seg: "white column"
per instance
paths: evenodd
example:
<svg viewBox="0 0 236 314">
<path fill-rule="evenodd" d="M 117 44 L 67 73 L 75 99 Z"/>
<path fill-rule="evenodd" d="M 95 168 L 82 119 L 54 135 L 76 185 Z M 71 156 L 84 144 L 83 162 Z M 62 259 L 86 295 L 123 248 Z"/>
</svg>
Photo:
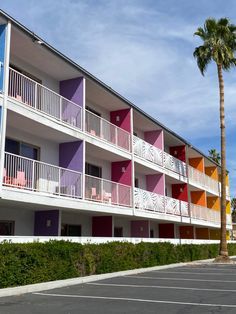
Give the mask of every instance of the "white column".
<svg viewBox="0 0 236 314">
<path fill-rule="evenodd" d="M 135 170 L 134 155 L 133 138 L 133 129 L 134 131 L 133 124 L 133 108 L 131 108 L 130 111 L 131 128 L 130 139 L 131 154 L 132 172 L 132 181 L 131 186 L 132 196 L 132 200 L 131 200 L 133 208 L 133 215 L 135 215 L 135 182 Z"/>
<path fill-rule="evenodd" d="M 3 89 L 3 97 L 2 118 L 1 132 L 0 145 L 0 194 L 1 196 L 2 188 L 3 175 L 4 161 L 5 143 L 6 131 L 7 111 L 8 88 L 9 82 L 9 70 L 10 50 L 11 30 L 11 22 L 8 22 L 6 28 L 5 50 L 4 57 L 4 68 Z"/>
</svg>

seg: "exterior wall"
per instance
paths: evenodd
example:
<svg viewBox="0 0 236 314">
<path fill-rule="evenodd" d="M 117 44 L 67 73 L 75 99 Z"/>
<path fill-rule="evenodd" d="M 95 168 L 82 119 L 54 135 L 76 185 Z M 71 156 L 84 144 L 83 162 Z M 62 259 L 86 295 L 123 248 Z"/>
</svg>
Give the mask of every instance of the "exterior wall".
<svg viewBox="0 0 236 314">
<path fill-rule="evenodd" d="M 207 228 L 199 228 L 199 227 L 195 229 L 196 239 L 209 239 L 210 235 L 209 229 Z"/>
<path fill-rule="evenodd" d="M 159 227 L 157 222 L 155 221 L 150 221 L 150 231 L 153 230 L 154 234 L 154 238 L 158 238 L 159 236 Z"/>
<path fill-rule="evenodd" d="M 149 131 L 144 133 L 144 137 L 145 141 L 156 147 L 160 149 L 163 149 L 164 145 L 164 141 L 163 130 L 157 130 L 155 131 Z"/>
<path fill-rule="evenodd" d="M 147 191 L 149 191 L 157 194 L 164 195 L 165 193 L 165 175 L 163 174 L 157 174 L 153 175 L 146 175 L 146 181 Z"/>
<path fill-rule="evenodd" d="M 162 238 L 175 238 L 175 227 L 173 223 L 164 223 L 162 224 L 163 223 L 159 224 L 159 237 Z"/>
<path fill-rule="evenodd" d="M 6 25 L 4 24 L 2 25 L 0 25 L 0 64 L 4 64 L 5 56 L 5 50 L 6 32 Z M 3 90 L 3 84 L 4 70 L 3 66 L 0 66 L 0 94 Z"/>
<path fill-rule="evenodd" d="M 149 221 L 145 220 L 134 220 L 136 221 L 131 221 L 131 237 L 138 237 L 145 238 L 149 238 Z"/>
<path fill-rule="evenodd" d="M 86 162 L 90 163 L 91 164 L 95 165 L 102 168 L 102 178 L 106 179 L 107 180 L 111 180 L 111 162 L 105 160 L 99 159 L 94 156 L 93 156 L 86 154 Z"/>
<path fill-rule="evenodd" d="M 96 216 L 92 217 L 92 236 L 103 237 L 112 237 L 113 235 L 113 217 L 111 216 Z"/>
<path fill-rule="evenodd" d="M 183 201 L 188 202 L 188 191 L 187 184 L 173 184 L 172 187 L 172 197 L 179 200 Z"/>
<path fill-rule="evenodd" d="M 144 132 L 141 130 L 134 128 L 134 133 L 138 135 L 136 136 L 139 137 L 139 138 L 144 140 Z"/>
<path fill-rule="evenodd" d="M 93 103 L 88 100 L 86 100 L 86 106 L 87 106 L 100 114 L 102 118 L 103 118 L 109 121 L 110 119 L 110 114 L 109 110 L 105 108 Z"/>
<path fill-rule="evenodd" d="M 123 161 L 119 162 L 112 162 L 112 168 L 111 166 L 112 172 L 112 176 L 111 180 L 116 182 L 130 186 L 132 185 L 132 162 L 130 161 Z"/>
<path fill-rule="evenodd" d="M 169 151 L 171 155 L 180 160 L 184 162 L 186 162 L 186 149 L 184 145 L 182 146 L 174 146 L 169 148 Z"/>
<path fill-rule="evenodd" d="M 57 165 L 58 167 L 59 161 L 59 147 L 58 143 L 53 142 L 33 135 L 29 133 L 23 131 L 23 125 L 22 127 L 18 129 L 10 128 L 12 127 L 7 127 L 7 129 L 6 136 L 13 139 L 28 143 L 40 148 L 40 161 L 42 161 L 53 165 Z"/>
<path fill-rule="evenodd" d="M 36 211 L 35 214 L 34 233 L 35 236 L 58 236 L 59 234 L 60 220 L 60 214 L 59 210 L 51 210 L 47 211 Z"/>
<path fill-rule="evenodd" d="M 33 236 L 34 234 L 34 211 L 32 211 L 21 208 L 15 207 L 17 206 L 11 207 L 5 207 L 1 203 L 0 208 L 0 220 L 16 221 L 15 222 L 15 230 L 14 235 L 18 236 L 20 235 Z"/>
<path fill-rule="evenodd" d="M 147 190 L 146 177 L 145 175 L 136 173 L 135 175 L 135 179 L 136 178 L 138 179 L 139 187 L 140 189 Z"/>
<path fill-rule="evenodd" d="M 192 203 L 200 206 L 207 207 L 206 196 L 206 192 L 204 191 L 191 191 L 191 201 Z"/>
<path fill-rule="evenodd" d="M 166 196 L 171 197 L 172 197 L 172 184 L 166 182 L 165 187 L 165 192 Z"/>
<path fill-rule="evenodd" d="M 43 72 L 39 69 L 35 67 L 21 59 L 16 56 L 12 56 L 12 57 L 10 60 L 10 64 L 12 64 L 29 73 L 41 80 L 43 85 L 59 94 L 59 81 L 56 80 L 51 77 L 47 74 Z"/>
<path fill-rule="evenodd" d="M 130 133 L 131 133 L 131 110 L 129 109 L 121 109 L 123 110 L 119 110 L 110 112 L 110 119 L 111 123 L 112 123 L 125 130 Z"/>
<path fill-rule="evenodd" d="M 209 176 L 213 179 L 217 181 L 218 181 L 219 175 L 218 176 L 218 171 L 217 167 L 205 167 L 205 174 Z"/>
<path fill-rule="evenodd" d="M 179 237 L 182 239 L 194 239 L 194 227 L 192 226 L 179 226 Z"/>
<path fill-rule="evenodd" d="M 81 235 L 84 236 L 91 236 L 92 232 L 92 217 L 90 216 L 84 215 L 80 213 L 62 211 L 61 216 L 61 224 L 62 224 L 81 225 Z"/>
<path fill-rule="evenodd" d="M 204 172 L 204 158 L 202 157 L 198 157 L 200 158 L 190 158 L 189 161 L 189 165 L 198 170 L 199 171 Z"/>
</svg>

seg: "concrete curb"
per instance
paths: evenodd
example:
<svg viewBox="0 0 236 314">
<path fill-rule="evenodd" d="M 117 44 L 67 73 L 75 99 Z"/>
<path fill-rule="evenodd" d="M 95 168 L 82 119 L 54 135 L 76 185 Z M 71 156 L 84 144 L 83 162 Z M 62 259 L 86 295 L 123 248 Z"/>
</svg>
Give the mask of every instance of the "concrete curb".
<svg viewBox="0 0 236 314">
<path fill-rule="evenodd" d="M 62 280 L 53 281 L 42 283 L 28 285 L 9 288 L 0 289 L 0 297 L 6 297 L 36 292 L 43 291 L 70 286 L 106 279 L 108 279 L 122 276 L 133 275 L 153 271 L 169 269 L 189 265 L 204 264 L 212 262 L 215 259 L 208 259 L 204 260 L 198 260 L 190 262 L 178 263 L 160 266 L 156 266 L 152 267 L 135 269 L 110 273 L 95 275 L 88 276 Z M 236 256 L 231 256 L 231 258 L 236 258 Z"/>
</svg>

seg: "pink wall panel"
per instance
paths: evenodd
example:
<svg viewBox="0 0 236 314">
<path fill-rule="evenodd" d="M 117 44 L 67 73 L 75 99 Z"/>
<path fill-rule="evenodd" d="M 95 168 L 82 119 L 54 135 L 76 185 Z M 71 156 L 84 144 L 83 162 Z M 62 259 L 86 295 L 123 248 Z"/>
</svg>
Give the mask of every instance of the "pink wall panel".
<svg viewBox="0 0 236 314">
<path fill-rule="evenodd" d="M 160 149 L 162 149 L 164 148 L 163 131 L 161 130 L 157 130 L 155 131 L 150 131 L 144 132 L 144 137 L 145 141 L 156 147 Z"/>
<path fill-rule="evenodd" d="M 149 238 L 149 222 L 145 220 L 141 220 L 139 221 L 131 221 L 131 237 L 136 237 Z"/>
<path fill-rule="evenodd" d="M 132 184 L 132 162 L 129 160 L 126 161 L 114 162 L 111 163 L 111 180 L 119 183 L 131 186 Z"/>
<path fill-rule="evenodd" d="M 165 178 L 164 174 L 157 174 L 153 175 L 146 175 L 146 183 L 147 191 L 148 191 L 162 195 L 166 194 L 165 193 Z"/>
<path fill-rule="evenodd" d="M 99 237 L 112 237 L 112 216 L 96 216 L 92 217 L 92 236 Z"/>
<path fill-rule="evenodd" d="M 119 110 L 110 112 L 110 119 L 111 123 L 115 124 L 116 125 L 130 133 L 131 133 L 131 116 L 130 109 L 122 109 L 124 110 Z"/>
</svg>

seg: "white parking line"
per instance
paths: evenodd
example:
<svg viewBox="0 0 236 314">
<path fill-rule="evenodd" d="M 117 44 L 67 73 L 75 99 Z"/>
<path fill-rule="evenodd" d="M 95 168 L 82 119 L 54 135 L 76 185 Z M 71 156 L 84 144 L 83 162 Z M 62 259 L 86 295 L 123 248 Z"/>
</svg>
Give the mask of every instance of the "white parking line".
<svg viewBox="0 0 236 314">
<path fill-rule="evenodd" d="M 209 266 L 208 268 L 208 266 L 200 267 L 196 267 L 193 265 L 187 265 L 189 266 L 185 266 L 178 269 L 181 270 L 179 271 L 187 269 L 188 270 L 192 269 L 193 270 L 204 270 L 208 271 L 211 270 L 216 271 L 214 270 L 218 271 L 229 272 L 229 273 L 233 271 L 231 270 L 236 270 L 236 267 L 231 268 L 225 267 L 213 267 Z"/>
<path fill-rule="evenodd" d="M 232 292 L 236 293 L 236 290 L 228 289 L 215 289 L 201 288 L 183 287 L 167 286 L 149 285 L 140 285 L 122 284 L 115 284 L 97 283 L 87 283 L 87 285 L 100 286 L 106 286 L 123 287 L 142 288 L 150 288 L 165 289 L 184 290 L 203 291 L 222 292 Z"/>
<path fill-rule="evenodd" d="M 132 276 L 127 276 L 125 277 L 135 278 L 139 278 L 155 280 L 157 279 L 160 280 L 165 280 L 182 281 L 190 281 L 207 282 L 212 282 L 229 283 L 235 283 L 236 281 L 224 280 L 213 280 L 197 279 L 181 278 L 177 278 L 161 277 L 152 277 L 144 276 L 140 276 L 130 275 Z"/>
<path fill-rule="evenodd" d="M 207 304 L 201 303 L 181 302 L 176 301 L 162 300 L 143 299 L 129 298 L 114 297 L 100 296 L 79 295 L 55 294 L 39 293 L 34 293 L 34 295 L 39 295 L 43 296 L 56 297 L 63 298 L 61 297 L 68 298 L 74 298 L 95 299 L 109 300 L 120 301 L 126 301 L 150 303 L 158 303 L 167 304 L 184 305 L 194 306 L 209 307 L 217 307 L 232 308 L 236 308 L 236 305 L 221 304 L 217 304 L 205 303 Z"/>
<path fill-rule="evenodd" d="M 236 276 L 236 274 L 228 273 L 229 274 L 223 273 L 224 274 L 220 273 L 208 273 L 210 272 L 206 273 L 192 272 L 187 272 L 183 271 L 179 272 L 175 271 L 152 271 L 149 273 L 163 273 L 178 274 L 186 274 L 201 275 L 207 275 L 222 276 L 228 275 L 231 276 Z"/>
</svg>

